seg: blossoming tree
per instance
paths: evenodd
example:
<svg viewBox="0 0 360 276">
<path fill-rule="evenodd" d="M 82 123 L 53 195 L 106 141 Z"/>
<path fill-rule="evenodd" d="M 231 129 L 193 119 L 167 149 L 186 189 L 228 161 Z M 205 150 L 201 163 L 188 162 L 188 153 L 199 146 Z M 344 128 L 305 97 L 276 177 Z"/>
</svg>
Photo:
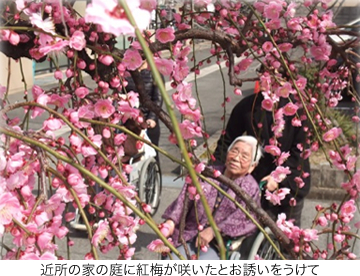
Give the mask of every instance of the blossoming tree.
<svg viewBox="0 0 360 276">
<path fill-rule="evenodd" d="M 0 236 L 10 235 L 13 246 L 1 244 L 6 250 L 3 259 L 58 259 L 66 256 L 57 256 L 54 237 L 62 239 L 69 233 L 66 222 L 73 220 L 75 214 L 70 207 L 77 209 L 85 223 L 92 249 L 84 258 L 98 258 L 98 251 L 119 250 L 119 259 L 130 259 L 133 255 L 137 227 L 146 222 L 160 238 L 148 247 L 159 252 L 177 251 L 163 235 L 167 227 L 158 226 L 147 213 L 150 207 L 139 201 L 133 183 L 128 183 L 128 174 L 132 167 L 122 163 L 124 144 L 128 136 L 147 142 L 124 127 L 123 123 L 130 119 L 141 123 L 143 119 L 138 108 L 140 103 L 156 113 L 169 130 L 169 139 L 181 152 L 182 160 L 168 157 L 188 169 L 187 184 L 194 200 L 201 200 L 206 208 L 206 200 L 202 197 L 198 177 L 217 177 L 237 193 L 257 215 L 260 222 L 269 227 L 295 258 L 357 258 L 348 248 L 351 241 L 360 237 L 350 228 L 356 209 L 356 202 L 360 188 L 359 173 L 356 169 L 357 151 L 352 150 L 349 144 L 340 144 L 338 139 L 342 131 L 326 116 L 325 107 L 336 107 L 344 88 L 358 102 L 355 88 L 360 64 L 356 62 L 356 33 L 337 28 L 332 19 L 332 11 L 328 8 L 329 0 L 304 0 L 305 15 L 296 14 L 299 3 L 281 0 L 233 1 L 215 1 L 213 10 L 206 9 L 211 0 L 186 1 L 179 11 L 167 17 L 168 9 L 160 10 L 155 0 L 91 0 L 88 4 L 83 18 L 73 8 L 74 1 L 46 0 L 42 2 L 18 0 L 2 2 L 2 25 L 0 29 L 1 51 L 11 59 L 28 58 L 40 63 L 49 57 L 56 63 L 56 57 L 61 52 L 66 54 L 70 64 L 65 73 L 65 82 L 61 69 L 55 71 L 54 78 L 59 84 L 49 91 L 35 85 L 29 89 L 30 97 L 25 83 L 24 102 L 10 103 L 6 84 L 2 84 L 0 92 L 1 99 L 0 196 Z M 243 82 L 259 80 L 264 96 L 262 108 L 274 113 L 274 144 L 265 146 L 265 151 L 277 157 L 277 176 L 284 178 L 290 171 L 281 166 L 290 153 L 282 153 L 276 145 L 276 139 L 282 135 L 284 116 L 294 116 L 293 125 L 302 128 L 305 120 L 309 121 L 307 145 L 302 147 L 304 159 L 327 144 L 331 152 L 325 152 L 332 164 L 348 176 L 347 183 L 338 183 L 347 191 L 342 203 L 327 208 L 319 206 L 313 226 L 309 229 L 299 229 L 281 216 L 276 224 L 238 187 L 230 180 L 205 166 L 194 154 L 193 148 L 200 137 L 207 145 L 207 135 L 202 123 L 202 111 L 192 93 L 192 85 L 184 80 L 193 71 L 201 75 L 202 60 L 191 69 L 188 62 L 191 45 L 196 38 L 211 42 L 208 61 L 225 59 L 227 63 L 229 83 L 234 86 L 234 94 L 240 94 Z M 166 110 L 155 106 L 146 94 L 138 70 L 145 57 L 164 98 Z M 243 79 L 242 74 L 254 63 L 263 63 L 264 70 L 257 78 Z M 332 241 L 328 248 L 318 248 L 315 242 L 318 235 L 332 232 Z M 133 38 L 130 47 L 124 50 L 116 48 L 116 38 L 124 34 Z M 162 22 L 154 34 L 146 30 L 154 10 Z M 125 77 L 130 75 L 135 81 L 139 92 L 127 91 L 126 97 L 119 97 L 126 89 Z M 28 129 L 28 121 L 39 116 L 46 116 L 40 129 Z M 170 99 L 166 92 L 159 73 L 165 76 L 175 90 Z M 276 108 L 279 99 L 293 95 L 295 100 L 282 109 Z M 353 35 L 354 39 L 337 43 L 331 36 L 342 34 Z M 70 129 L 69 137 L 56 137 L 53 133 L 65 127 Z M 276 205 L 285 195 L 279 192 L 267 195 Z M 96 89 L 90 89 L 83 79 L 85 73 L 96 83 Z M 208 211 L 209 221 L 220 244 L 224 244 Z M 12 110 L 22 110 L 25 114 L 20 118 L 11 116 Z M 301 53 L 299 58 L 290 57 L 287 52 L 298 49 Z M 316 71 L 310 82 L 306 73 L 309 68 Z M 290 77 L 286 80 L 278 72 L 281 67 Z M 186 118 L 179 123 L 176 119 L 176 111 Z M 97 221 L 89 220 L 86 212 L 96 215 Z M 96 191 L 95 185 L 102 187 L 101 191 Z M 353 122 L 360 122 L 356 114 Z M 166 57 L 162 56 L 163 51 L 170 54 Z M 325 228 L 330 222 L 333 229 Z M 219 253 L 224 257 L 223 246 Z M 299 190 L 303 181 L 299 178 Z"/>
</svg>

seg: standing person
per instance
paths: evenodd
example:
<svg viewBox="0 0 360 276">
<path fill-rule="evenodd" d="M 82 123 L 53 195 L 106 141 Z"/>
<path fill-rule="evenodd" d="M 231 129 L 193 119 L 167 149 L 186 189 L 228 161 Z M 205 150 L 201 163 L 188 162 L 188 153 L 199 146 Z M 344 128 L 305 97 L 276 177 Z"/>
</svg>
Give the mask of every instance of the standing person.
<svg viewBox="0 0 360 276">
<path fill-rule="evenodd" d="M 227 152 L 226 160 L 222 166 L 215 166 L 214 169 L 218 170 L 226 176 L 230 178 L 260 205 L 260 190 L 257 182 L 250 174 L 257 165 L 262 155 L 261 148 L 257 146 L 257 140 L 251 136 L 242 136 L 236 138 L 230 146 Z M 215 222 L 221 235 L 225 240 L 225 245 L 227 239 L 250 235 L 256 231 L 256 225 L 229 199 L 221 195 L 213 186 L 206 182 L 201 181 L 202 190 L 211 210 Z M 203 206 L 200 201 L 190 200 L 187 213 L 183 238 L 187 244 L 191 255 L 196 254 L 198 247 L 206 247 L 207 250 L 202 250 L 199 255 L 199 260 L 219 259 L 218 251 L 216 245 L 212 228 L 209 226 L 207 217 Z M 165 221 L 162 226 L 168 228 L 168 232 L 167 237 L 171 236 L 175 246 L 184 257 L 185 255 L 185 249 L 179 242 L 179 229 L 188 185 L 184 185 L 182 191 L 178 197 L 165 211 L 162 217 Z M 229 196 L 236 199 L 242 206 L 246 207 L 244 202 L 239 198 L 235 194 L 232 190 L 228 190 Z M 223 189 L 228 189 L 216 180 L 212 181 L 216 183 Z M 173 253 L 172 258 L 177 258 Z"/>
<path fill-rule="evenodd" d="M 148 69 L 148 65 L 146 60 L 145 60 L 139 70 L 144 83 L 146 93 L 147 93 L 154 104 L 162 108 L 163 100 L 160 91 L 156 84 L 152 74 L 151 70 Z M 147 126 L 147 134 L 152 143 L 157 146 L 159 145 L 160 133 L 159 119 L 156 114 L 143 106 L 139 106 L 144 115 L 144 119 L 146 120 Z M 128 83 L 126 87 L 126 91 L 136 91 L 137 90 L 133 79 L 130 77 L 126 79 Z M 156 160 L 159 165 L 159 155 L 156 151 Z M 163 82 L 164 80 L 162 76 Z"/>
<path fill-rule="evenodd" d="M 270 174 L 276 169 L 275 157 L 268 153 L 265 153 L 259 164 L 252 173 L 254 177 L 259 183 L 265 180 L 267 183 L 265 187 L 271 192 L 281 188 L 290 188 L 290 193 L 281 201 L 281 205 L 274 205 L 265 198 L 265 193 L 263 193 L 262 202 L 263 209 L 267 211 L 272 218 L 276 220 L 278 214 L 285 213 L 288 220 L 293 219 L 295 225 L 301 226 L 301 215 L 304 204 L 304 198 L 309 193 L 310 187 L 310 168 L 309 159 L 302 159 L 302 154 L 301 147 L 305 147 L 306 136 L 303 127 L 293 127 L 292 122 L 293 116 L 284 116 L 285 123 L 282 136 L 277 139 L 281 152 L 287 152 L 291 154 L 282 166 L 290 168 L 291 173 L 283 180 L 278 184 Z M 236 137 L 245 133 L 256 137 L 262 146 L 270 145 L 274 135 L 272 130 L 273 120 L 273 116 L 271 112 L 263 110 L 261 105 L 264 98 L 261 92 L 245 97 L 235 106 L 232 111 L 226 127 L 225 134 L 221 135 L 218 141 L 214 154 L 216 159 L 215 164 L 221 164 L 224 159 L 224 153 L 228 147 Z M 278 105 L 279 108 L 285 106 L 290 100 L 286 98 L 280 98 Z M 297 204 L 293 207 L 295 200 Z"/>
</svg>

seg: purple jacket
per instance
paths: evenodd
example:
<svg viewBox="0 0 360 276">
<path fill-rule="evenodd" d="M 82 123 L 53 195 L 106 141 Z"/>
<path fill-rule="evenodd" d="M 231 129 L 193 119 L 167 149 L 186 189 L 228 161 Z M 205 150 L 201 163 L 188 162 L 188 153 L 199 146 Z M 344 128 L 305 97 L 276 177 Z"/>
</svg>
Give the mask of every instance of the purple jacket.
<svg viewBox="0 0 360 276">
<path fill-rule="evenodd" d="M 252 234 L 256 229 L 256 227 L 236 205 L 227 198 L 224 197 L 214 215 L 214 219 L 222 235 L 230 237 L 237 237 Z M 178 242 L 179 234 L 179 226 L 184 205 L 186 191 L 187 185 L 184 185 L 183 189 L 178 197 L 165 211 L 162 217 L 164 220 L 170 219 L 174 221 L 175 225 L 175 229 L 172 237 L 175 248 L 181 244 Z M 237 178 L 234 182 L 239 186 L 260 205 L 260 190 L 257 181 L 249 174 L 243 177 Z M 193 200 L 189 200 L 190 207 L 187 215 L 183 237 L 186 242 L 197 236 L 198 230 L 198 223 L 195 214 L 195 205 Z M 211 210 L 213 210 L 217 196 L 217 190 L 206 182 L 200 182 L 209 206 Z M 204 208 L 200 200 L 196 204 L 199 223 L 204 226 L 208 221 Z M 227 193 L 233 198 L 235 198 L 235 194 L 230 188 Z M 245 206 L 244 202 L 240 198 L 236 197 L 236 201 Z M 215 168 L 223 172 L 225 168 L 224 166 Z M 219 184 L 219 181 L 213 180 L 215 183 Z"/>
</svg>

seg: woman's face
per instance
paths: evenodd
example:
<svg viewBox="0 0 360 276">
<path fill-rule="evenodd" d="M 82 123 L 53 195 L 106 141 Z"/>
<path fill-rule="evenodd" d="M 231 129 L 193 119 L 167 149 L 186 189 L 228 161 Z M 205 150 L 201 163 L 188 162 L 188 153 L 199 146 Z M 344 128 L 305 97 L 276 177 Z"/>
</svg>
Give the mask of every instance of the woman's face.
<svg viewBox="0 0 360 276">
<path fill-rule="evenodd" d="M 252 157 L 252 147 L 245 142 L 239 141 L 228 151 L 225 164 L 226 168 L 224 174 L 231 179 L 235 179 L 242 176 L 246 175 L 247 173 L 251 173 L 255 166 L 255 164 L 251 165 Z"/>
</svg>

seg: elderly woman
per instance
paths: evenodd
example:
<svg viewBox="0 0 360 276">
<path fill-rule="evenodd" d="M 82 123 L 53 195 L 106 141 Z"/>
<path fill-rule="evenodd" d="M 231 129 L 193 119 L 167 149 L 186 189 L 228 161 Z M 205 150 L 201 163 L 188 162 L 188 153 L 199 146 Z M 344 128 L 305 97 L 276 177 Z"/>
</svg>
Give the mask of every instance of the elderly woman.
<svg viewBox="0 0 360 276">
<path fill-rule="evenodd" d="M 251 136 L 240 136 L 234 140 L 228 149 L 225 166 L 213 167 L 231 179 L 260 205 L 260 191 L 258 183 L 250 174 L 257 164 L 262 155 L 262 151 L 256 139 Z M 221 196 L 215 188 L 206 182 L 201 182 L 203 191 L 213 215 L 217 227 L 224 239 L 250 235 L 256 231 L 256 227 L 236 205 L 232 201 L 225 197 Z M 198 248 L 202 248 L 199 255 L 199 259 L 205 260 L 214 259 L 219 259 L 218 251 L 215 245 L 214 233 L 212 229 L 209 225 L 205 211 L 200 201 L 191 200 L 186 219 L 183 237 L 187 244 L 191 255 L 198 253 Z M 179 242 L 179 227 L 185 200 L 187 185 L 185 185 L 178 197 L 165 211 L 162 217 L 165 219 L 163 226 L 168 228 L 169 232 L 168 236 L 171 236 L 174 244 L 182 255 L 186 256 L 184 248 Z M 234 192 L 229 189 L 228 194 L 243 206 L 246 206 L 240 198 L 236 197 Z M 214 180 L 221 187 L 226 190 L 226 186 Z M 176 255 L 172 254 L 173 259 L 177 259 Z"/>
</svg>

